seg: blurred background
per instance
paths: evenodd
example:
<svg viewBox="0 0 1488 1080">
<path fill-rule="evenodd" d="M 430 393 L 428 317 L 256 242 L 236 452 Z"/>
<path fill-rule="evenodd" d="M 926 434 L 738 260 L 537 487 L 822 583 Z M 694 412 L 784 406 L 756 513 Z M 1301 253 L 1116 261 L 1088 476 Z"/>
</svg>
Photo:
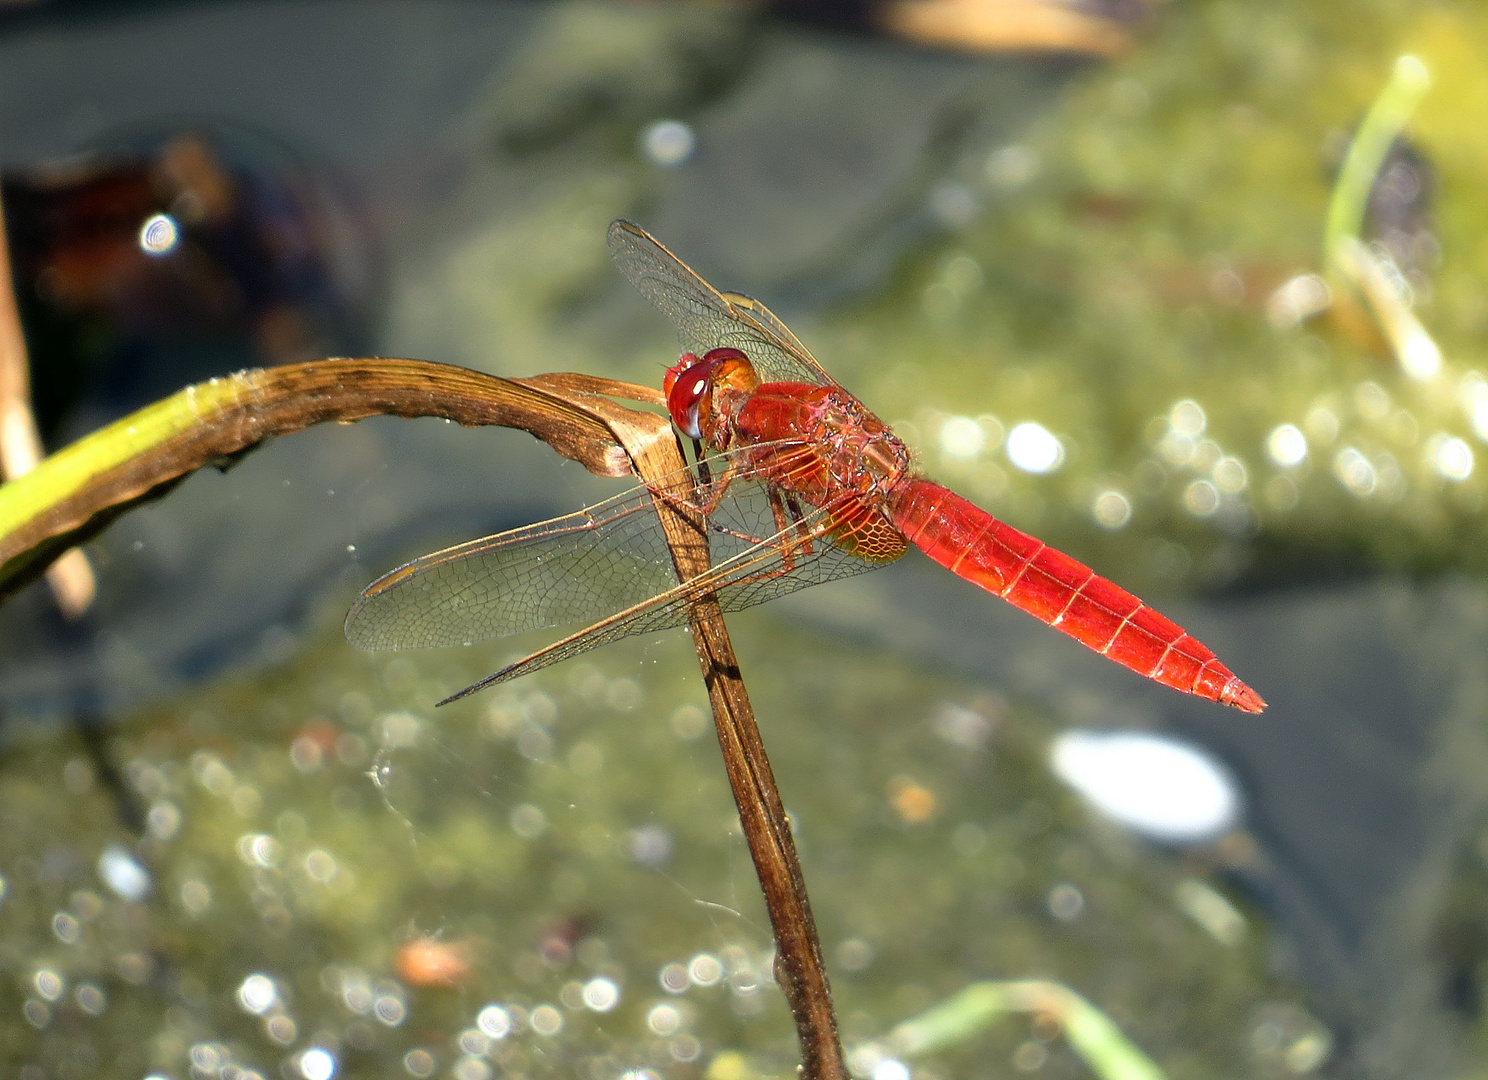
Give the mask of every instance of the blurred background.
<svg viewBox="0 0 1488 1080">
<path fill-rule="evenodd" d="M 1088 998 L 1170 1077 L 1476 1077 L 1488 1048 L 1488 633 L 1483 456 L 1488 435 L 1488 138 L 1488 13 L 1475 3 L 1392 0 L 828 0 L 683 4 L 650 0 L 124 3 L 0 2 L 0 190 L 41 438 L 51 450 L 188 384 L 242 368 L 332 355 L 416 356 L 510 376 L 571 370 L 654 384 L 677 354 L 671 327 L 609 265 L 603 234 L 615 216 L 637 220 L 714 284 L 768 302 L 831 371 L 906 438 L 928 474 L 1141 594 L 1207 643 L 1271 705 L 1251 718 L 1147 684 L 911 554 L 901 564 L 730 618 L 743 666 L 791 813 L 855 1072 L 875 1079 L 1093 1075 L 1047 1011 L 975 1025 L 950 1049 L 911 1057 L 878 1043 L 897 1023 L 983 980 L 1050 979 Z M 88 548 L 99 590 L 84 618 L 63 618 L 41 582 L 0 608 L 0 1060 L 15 1077 L 709 1077 L 793 1076 L 795 1033 L 771 974 L 768 930 L 685 633 L 627 642 L 434 712 L 433 702 L 543 642 L 522 639 L 442 652 L 363 656 L 343 642 L 340 619 L 361 586 L 416 553 L 568 511 L 618 491 L 518 432 L 387 418 L 289 436 L 122 518 Z"/>
</svg>

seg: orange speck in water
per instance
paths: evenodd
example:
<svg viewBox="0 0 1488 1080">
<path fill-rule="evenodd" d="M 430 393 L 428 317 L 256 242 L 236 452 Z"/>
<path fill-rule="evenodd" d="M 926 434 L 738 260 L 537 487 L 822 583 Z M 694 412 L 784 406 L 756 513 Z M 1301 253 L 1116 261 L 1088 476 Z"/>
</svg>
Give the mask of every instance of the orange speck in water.
<svg viewBox="0 0 1488 1080">
<path fill-rule="evenodd" d="M 470 977 L 471 969 L 468 959 L 469 948 L 467 943 L 443 941 L 431 938 L 417 938 L 404 943 L 395 953 L 394 968 L 399 978 L 409 985 L 424 988 L 446 988 L 460 986 Z"/>
<path fill-rule="evenodd" d="M 290 748 L 291 757 L 297 768 L 304 772 L 309 772 L 318 768 L 335 753 L 336 743 L 341 731 L 336 725 L 321 717 L 315 717 L 306 722 L 296 733 Z"/>
<path fill-rule="evenodd" d="M 295 734 L 295 741 L 303 740 L 315 746 L 324 757 L 334 756 L 337 738 L 343 733 L 337 725 L 321 717 L 314 717 L 303 724 Z"/>
<path fill-rule="evenodd" d="M 1057 1014 L 1047 1011 L 1036 1011 L 1031 1018 L 1030 1024 L 1033 1037 L 1042 1042 L 1049 1042 L 1056 1038 L 1060 1035 L 1062 1026 Z"/>
<path fill-rule="evenodd" d="M 889 792 L 891 805 L 900 818 L 907 824 L 924 824 L 935 814 L 937 807 L 937 799 L 932 791 L 906 777 L 897 777 L 889 783 Z"/>
</svg>

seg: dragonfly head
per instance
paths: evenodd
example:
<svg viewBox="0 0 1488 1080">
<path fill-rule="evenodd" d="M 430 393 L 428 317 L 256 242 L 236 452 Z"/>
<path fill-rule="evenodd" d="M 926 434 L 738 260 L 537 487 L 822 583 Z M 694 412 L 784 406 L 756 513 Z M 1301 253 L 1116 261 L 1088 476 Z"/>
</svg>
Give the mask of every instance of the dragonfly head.
<svg viewBox="0 0 1488 1080">
<path fill-rule="evenodd" d="M 725 387 L 749 392 L 759 385 L 759 379 L 746 355 L 738 349 L 724 347 L 711 350 L 701 357 L 689 352 L 682 355 L 677 364 L 667 371 L 663 387 L 672 421 L 683 434 L 692 439 L 702 439 L 712 411 L 712 396 L 715 390 Z"/>
</svg>

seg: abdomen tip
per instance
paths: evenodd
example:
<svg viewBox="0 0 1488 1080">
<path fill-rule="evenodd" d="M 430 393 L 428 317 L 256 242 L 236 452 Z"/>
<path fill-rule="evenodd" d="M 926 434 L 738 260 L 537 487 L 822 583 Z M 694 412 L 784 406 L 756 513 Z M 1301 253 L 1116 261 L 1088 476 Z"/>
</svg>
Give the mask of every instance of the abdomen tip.
<svg viewBox="0 0 1488 1080">
<path fill-rule="evenodd" d="M 1237 678 L 1233 678 L 1220 695 L 1220 702 L 1248 713 L 1261 713 L 1268 705 L 1258 693 Z"/>
</svg>

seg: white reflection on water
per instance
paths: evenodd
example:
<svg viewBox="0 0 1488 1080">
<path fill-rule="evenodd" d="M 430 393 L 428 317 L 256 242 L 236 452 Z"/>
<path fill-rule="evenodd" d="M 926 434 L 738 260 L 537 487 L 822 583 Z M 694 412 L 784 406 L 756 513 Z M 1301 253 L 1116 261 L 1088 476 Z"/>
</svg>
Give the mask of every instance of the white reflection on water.
<svg viewBox="0 0 1488 1080">
<path fill-rule="evenodd" d="M 150 256 L 157 257 L 168 255 L 176 249 L 180 240 L 180 229 L 174 218 L 166 214 L 156 214 L 143 221 L 138 233 L 138 243 L 141 251 Z"/>
<path fill-rule="evenodd" d="M 1182 399 L 1174 404 L 1169 413 L 1169 424 L 1173 432 L 1195 439 L 1205 431 L 1207 424 L 1207 416 L 1201 405 L 1191 399 Z"/>
<path fill-rule="evenodd" d="M 336 1058 L 327 1050 L 320 1048 L 310 1048 L 300 1055 L 298 1062 L 299 1070 L 306 1080 L 330 1080 L 335 1075 L 337 1066 Z"/>
<path fill-rule="evenodd" d="M 145 867 L 120 845 L 110 845 L 101 854 L 98 863 L 98 873 L 108 887 L 124 900 L 139 901 L 149 894 L 151 886 L 151 876 Z"/>
<path fill-rule="evenodd" d="M 697 146 L 697 137 L 691 126 L 683 122 L 664 118 L 648 125 L 641 134 L 640 143 L 643 154 L 654 164 L 664 167 L 675 167 L 686 163 L 693 155 Z"/>
<path fill-rule="evenodd" d="M 1028 473 L 1039 474 L 1051 472 L 1059 468 L 1065 458 L 1064 449 L 1058 438 L 1041 425 L 1034 422 L 1026 422 L 1016 425 L 1008 435 L 1006 449 L 1009 460 L 1018 468 Z"/>
<path fill-rule="evenodd" d="M 1293 467 L 1302 463 L 1306 458 L 1308 451 L 1307 439 L 1301 430 L 1293 424 L 1287 423 L 1278 426 L 1271 431 L 1266 440 L 1266 450 L 1269 457 L 1278 465 L 1284 467 Z"/>
<path fill-rule="evenodd" d="M 1230 774 L 1210 755 L 1196 747 L 1168 737 L 1146 733 L 1113 733 L 1070 731 L 1056 738 L 1050 751 L 1053 771 L 1105 816 L 1152 839 L 1170 843 L 1191 844 L 1210 840 L 1233 828 L 1239 821 L 1241 802 L 1238 788 Z"/>
<path fill-rule="evenodd" d="M 963 460 L 973 460 L 982 450 L 986 442 L 986 435 L 981 425 L 974 419 L 968 416 L 950 416 L 942 424 L 939 431 L 939 438 L 942 454 L 948 457 Z"/>
<path fill-rule="evenodd" d="M 1466 480 L 1471 474 L 1474 467 L 1474 456 L 1471 447 L 1462 439 L 1439 433 L 1428 440 L 1426 451 L 1427 460 L 1430 467 L 1444 478 L 1455 481 Z"/>
<path fill-rule="evenodd" d="M 1378 482 L 1378 475 L 1372 463 L 1356 447 L 1348 446 L 1338 452 L 1334 459 L 1334 472 L 1338 479 L 1353 495 L 1367 497 L 1375 492 Z"/>
<path fill-rule="evenodd" d="M 1092 506 L 1092 516 L 1101 527 L 1112 530 L 1119 530 L 1129 523 L 1132 513 L 1131 502 L 1122 492 L 1113 489 L 1099 492 Z"/>
</svg>

